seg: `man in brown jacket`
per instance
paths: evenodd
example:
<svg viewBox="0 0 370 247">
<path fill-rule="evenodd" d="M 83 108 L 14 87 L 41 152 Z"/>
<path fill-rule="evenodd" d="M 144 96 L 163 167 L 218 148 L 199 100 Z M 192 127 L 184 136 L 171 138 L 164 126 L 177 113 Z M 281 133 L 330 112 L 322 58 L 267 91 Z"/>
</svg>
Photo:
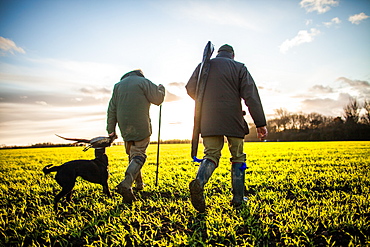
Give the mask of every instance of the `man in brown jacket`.
<svg viewBox="0 0 370 247">
<path fill-rule="evenodd" d="M 249 133 L 248 127 L 243 117 L 241 99 L 243 99 L 256 126 L 258 137 L 262 140 L 266 138 L 267 134 L 266 121 L 262 105 L 255 82 L 244 64 L 234 60 L 234 51 L 232 47 L 226 44 L 220 47 L 218 51 L 218 55 L 210 61 L 210 68 L 202 104 L 200 133 L 203 139 L 204 151 L 205 155 L 198 170 L 196 177 L 189 185 L 192 205 L 200 212 L 204 212 L 206 207 L 203 194 L 204 186 L 208 181 L 219 162 L 224 142 L 224 136 L 226 136 L 231 156 L 231 166 L 233 197 L 231 204 L 236 207 L 241 207 L 244 196 L 244 185 L 246 164 L 245 163 L 247 154 L 243 153 L 244 136 Z M 186 85 L 188 95 L 194 99 L 196 98 L 196 86 L 200 68 L 199 64 Z"/>
</svg>

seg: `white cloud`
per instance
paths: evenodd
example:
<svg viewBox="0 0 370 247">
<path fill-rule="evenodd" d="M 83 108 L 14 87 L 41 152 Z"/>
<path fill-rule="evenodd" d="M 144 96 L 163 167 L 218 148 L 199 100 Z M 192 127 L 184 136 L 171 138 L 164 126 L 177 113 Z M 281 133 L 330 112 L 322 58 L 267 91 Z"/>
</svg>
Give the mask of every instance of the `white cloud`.
<svg viewBox="0 0 370 247">
<path fill-rule="evenodd" d="M 301 7 L 306 9 L 307 12 L 312 12 L 317 11 L 317 13 L 321 14 L 326 12 L 330 10 L 331 8 L 336 6 L 339 4 L 339 0 L 303 0 L 299 3 Z"/>
<path fill-rule="evenodd" d="M 321 33 L 320 32 L 318 29 L 312 28 L 311 27 L 310 31 L 304 30 L 299 31 L 297 35 L 293 38 L 289 40 L 290 39 L 285 40 L 280 46 L 280 52 L 285 53 L 291 48 L 295 46 L 298 46 L 304 43 L 309 43 L 313 41 L 315 36 Z"/>
<path fill-rule="evenodd" d="M 39 105 L 49 105 L 44 101 L 36 101 L 35 103 Z"/>
<path fill-rule="evenodd" d="M 319 98 L 321 97 L 314 97 L 303 100 L 300 105 L 300 110 L 307 113 L 312 112 L 316 112 L 324 115 L 331 116 L 336 116 L 341 115 L 344 106 L 348 103 L 351 98 L 352 97 L 348 94 L 344 93 L 339 93 L 335 98 L 327 97 Z"/>
<path fill-rule="evenodd" d="M 332 21 L 328 22 L 323 22 L 324 26 L 328 27 L 328 28 L 335 24 L 340 24 L 341 22 L 341 20 L 337 17 L 334 18 L 330 20 Z"/>
<path fill-rule="evenodd" d="M 313 20 L 312 19 L 308 19 L 307 21 L 306 19 L 305 25 L 308 26 L 312 24 L 313 22 Z"/>
<path fill-rule="evenodd" d="M 364 20 L 370 17 L 368 16 L 364 13 L 362 11 L 362 13 L 354 15 L 349 17 L 348 20 L 353 24 L 359 25 L 357 24 L 359 24 Z"/>
<path fill-rule="evenodd" d="M 4 56 L 6 52 L 8 52 L 12 54 L 14 54 L 14 52 L 18 52 L 24 54 L 25 54 L 25 52 L 23 48 L 17 46 L 14 41 L 11 40 L 0 36 L 0 56 Z"/>
<path fill-rule="evenodd" d="M 315 85 L 309 89 L 310 92 L 318 94 L 329 94 L 334 92 L 334 89 L 329 86 L 319 85 Z"/>
<path fill-rule="evenodd" d="M 359 99 L 365 98 L 364 99 L 370 98 L 370 84 L 368 81 L 360 80 L 352 80 L 345 77 L 339 77 L 336 81 L 342 82 L 342 90 L 345 92 L 351 93 L 353 96 Z"/>
</svg>

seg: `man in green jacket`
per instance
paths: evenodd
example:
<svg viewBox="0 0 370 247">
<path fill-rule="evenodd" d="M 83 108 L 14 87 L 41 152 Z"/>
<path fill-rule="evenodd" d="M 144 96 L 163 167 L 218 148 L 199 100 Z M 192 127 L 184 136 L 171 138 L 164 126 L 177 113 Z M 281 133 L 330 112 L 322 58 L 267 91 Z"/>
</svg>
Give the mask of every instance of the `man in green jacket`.
<svg viewBox="0 0 370 247">
<path fill-rule="evenodd" d="M 257 128 L 258 137 L 262 140 L 267 137 L 266 120 L 262 105 L 255 82 L 244 64 L 234 60 L 234 51 L 232 47 L 226 44 L 219 48 L 217 56 L 210 61 L 210 69 L 204 94 L 203 99 L 201 114 L 200 132 L 203 139 L 204 151 L 205 155 L 198 170 L 196 177 L 190 184 L 191 201 L 194 207 L 200 212 L 204 212 L 206 207 L 203 195 L 203 189 L 205 185 L 218 165 L 224 143 L 224 135 L 227 139 L 231 156 L 231 166 L 233 198 L 231 202 L 233 206 L 238 207 L 242 205 L 244 192 L 244 184 L 246 164 L 246 155 L 243 151 L 243 140 L 245 135 L 249 133 L 248 127 L 243 117 L 241 101 L 243 99 Z M 188 95 L 195 99 L 197 82 L 200 69 L 199 64 L 186 85 Z"/>
<path fill-rule="evenodd" d="M 149 80 L 145 78 L 141 70 L 135 70 L 126 73 L 114 87 L 112 97 L 109 103 L 107 114 L 107 131 L 109 136 L 116 135 L 115 129 L 117 122 L 124 141 L 126 152 L 129 156 L 129 165 L 126 171 L 124 180 L 117 186 L 117 192 L 123 196 L 123 202 L 130 203 L 136 199 L 132 190 L 132 185 L 135 180 L 137 190 L 142 189 L 143 185 L 141 174 L 141 169 L 146 159 L 146 150 L 149 144 L 152 131 L 149 110 L 151 104 L 159 105 L 163 102 L 165 94 L 165 89 L 161 83 L 158 87 Z"/>
</svg>

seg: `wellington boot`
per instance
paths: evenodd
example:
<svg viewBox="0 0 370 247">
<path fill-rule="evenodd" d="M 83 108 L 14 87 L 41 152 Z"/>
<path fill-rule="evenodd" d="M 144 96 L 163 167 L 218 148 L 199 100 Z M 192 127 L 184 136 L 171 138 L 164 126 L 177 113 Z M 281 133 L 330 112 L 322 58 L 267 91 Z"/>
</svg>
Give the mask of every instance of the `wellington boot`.
<svg viewBox="0 0 370 247">
<path fill-rule="evenodd" d="M 232 189 L 233 197 L 231 203 L 231 205 L 237 208 L 241 207 L 243 203 L 244 199 L 244 193 L 245 187 L 244 183 L 245 179 L 245 171 L 246 167 L 245 163 L 237 162 L 233 162 L 231 171 L 232 175 Z"/>
<path fill-rule="evenodd" d="M 134 191 L 138 191 L 143 190 L 143 189 L 145 185 L 143 182 L 142 177 L 141 171 L 140 170 L 136 177 L 135 182 L 135 187 L 133 189 Z"/>
<path fill-rule="evenodd" d="M 196 179 L 193 180 L 189 185 L 191 200 L 191 202 L 193 206 L 197 211 L 201 213 L 205 212 L 206 205 L 203 193 L 204 191 L 204 186 L 208 181 L 216 167 L 216 164 L 212 161 L 208 159 L 204 159 L 200 165 L 200 166 L 197 173 Z"/>
<path fill-rule="evenodd" d="M 140 171 L 145 161 L 143 158 L 139 157 L 138 158 L 134 157 L 131 161 L 127 169 L 125 175 L 125 179 L 115 188 L 117 188 L 117 192 L 123 196 L 123 201 L 127 203 L 131 203 L 136 200 L 131 187 L 133 183 L 137 178 L 137 177 L 140 173 Z"/>
<path fill-rule="evenodd" d="M 193 206 L 197 211 L 201 213 L 205 212 L 206 204 L 205 206 L 205 201 L 203 193 L 204 190 L 202 186 L 201 185 L 200 181 L 201 180 L 195 179 L 190 182 L 189 186 L 191 197 L 191 202 Z"/>
<path fill-rule="evenodd" d="M 122 195 L 124 204 L 125 203 L 127 203 L 131 204 L 132 202 L 137 200 L 131 188 L 126 188 L 122 186 L 118 185 L 117 188 L 117 192 Z"/>
</svg>

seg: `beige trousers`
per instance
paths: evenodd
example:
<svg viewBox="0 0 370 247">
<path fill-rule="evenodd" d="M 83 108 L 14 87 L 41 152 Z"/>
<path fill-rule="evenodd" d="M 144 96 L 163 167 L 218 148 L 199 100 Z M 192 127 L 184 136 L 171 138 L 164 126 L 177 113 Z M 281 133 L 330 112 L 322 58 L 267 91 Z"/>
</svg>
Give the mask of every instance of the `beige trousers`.
<svg viewBox="0 0 370 247">
<path fill-rule="evenodd" d="M 209 137 L 203 137 L 204 153 L 205 154 L 204 158 L 209 159 L 213 161 L 218 165 L 220 157 L 221 157 L 221 151 L 223 147 L 224 143 L 224 136 L 213 136 Z M 244 163 L 246 160 L 246 155 L 243 151 L 244 142 L 243 138 L 231 137 L 226 137 L 227 139 L 229 150 L 232 156 L 230 160 L 232 162 L 240 162 Z"/>
<path fill-rule="evenodd" d="M 150 142 L 150 137 L 148 137 L 140 141 L 132 141 L 124 142 L 126 152 L 129 156 L 129 164 L 133 158 L 138 156 L 143 157 L 146 159 L 147 155 L 146 154 L 146 150 Z M 122 182 L 123 187 L 125 187 L 129 188 L 132 186 L 132 182 L 135 181 L 137 189 L 142 189 L 143 187 L 143 182 L 142 178 L 141 169 L 133 174 L 125 174 L 127 175 L 123 181 Z M 130 173 L 130 169 L 127 169 L 126 173 Z"/>
<path fill-rule="evenodd" d="M 140 156 L 146 158 L 146 150 L 150 142 L 150 136 L 140 141 L 125 141 L 124 143 L 126 151 L 126 152 L 129 156 L 129 160 L 137 156 Z"/>
</svg>

